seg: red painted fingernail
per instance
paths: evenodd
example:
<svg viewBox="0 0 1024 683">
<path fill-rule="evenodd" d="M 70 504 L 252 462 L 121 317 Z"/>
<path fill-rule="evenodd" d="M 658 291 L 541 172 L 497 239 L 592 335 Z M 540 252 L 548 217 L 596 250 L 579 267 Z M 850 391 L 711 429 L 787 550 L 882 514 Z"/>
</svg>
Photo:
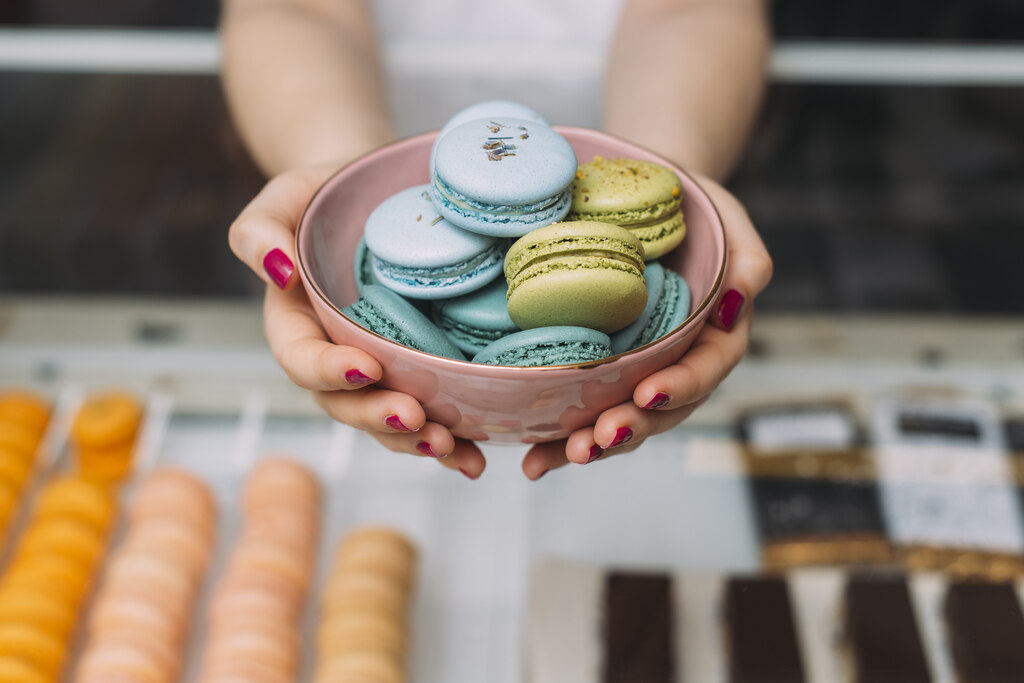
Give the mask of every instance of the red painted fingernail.
<svg viewBox="0 0 1024 683">
<path fill-rule="evenodd" d="M 437 458 L 441 458 L 446 456 L 443 455 L 439 455 L 435 453 L 428 442 L 424 441 L 419 441 L 416 445 L 416 449 L 423 454 L 432 457 Z"/>
<path fill-rule="evenodd" d="M 373 383 L 375 380 L 367 376 L 357 369 L 351 369 L 345 372 L 345 379 L 350 385 L 361 386 L 368 384 Z"/>
<path fill-rule="evenodd" d="M 395 430 L 403 432 L 409 432 L 418 431 L 408 427 L 403 423 L 398 415 L 389 415 L 384 420 L 387 426 Z"/>
<path fill-rule="evenodd" d="M 592 462 L 603 455 L 604 449 L 597 445 L 598 444 L 593 444 L 590 449 L 588 459 L 585 464 Z"/>
<path fill-rule="evenodd" d="M 609 444 L 608 448 L 613 448 L 626 443 L 633 437 L 633 430 L 628 427 L 620 427 L 617 431 L 613 441 Z"/>
<path fill-rule="evenodd" d="M 643 407 L 650 410 L 662 408 L 668 404 L 671 399 L 669 395 L 660 391 Z"/>
<path fill-rule="evenodd" d="M 718 307 L 718 316 L 723 326 L 726 331 L 731 331 L 741 310 L 745 300 L 742 294 L 738 291 L 734 289 L 728 289 L 723 296 Z"/>
<path fill-rule="evenodd" d="M 477 477 L 475 477 L 472 475 L 466 470 L 460 467 L 458 471 L 471 480 L 476 480 Z"/>
<path fill-rule="evenodd" d="M 290 259 L 280 249 L 276 248 L 269 251 L 263 260 L 263 267 L 265 271 L 271 279 L 279 288 L 284 289 L 287 285 L 294 270 L 294 265 Z"/>
</svg>

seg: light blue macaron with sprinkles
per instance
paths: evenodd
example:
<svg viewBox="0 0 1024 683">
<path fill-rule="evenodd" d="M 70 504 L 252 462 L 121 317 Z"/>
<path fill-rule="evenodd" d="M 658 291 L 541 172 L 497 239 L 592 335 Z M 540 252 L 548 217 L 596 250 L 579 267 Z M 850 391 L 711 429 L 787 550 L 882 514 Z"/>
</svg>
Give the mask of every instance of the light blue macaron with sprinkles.
<svg viewBox="0 0 1024 683">
<path fill-rule="evenodd" d="M 456 226 L 478 233 L 502 237 L 517 237 L 564 218 L 571 204 L 569 188 L 577 169 L 575 152 L 567 140 L 547 126 L 523 118 L 494 117 L 475 120 L 456 126 L 438 140 L 431 175 L 431 193 L 441 215 Z"/>
<path fill-rule="evenodd" d="M 489 344 L 520 329 L 512 320 L 507 311 L 507 296 L 508 286 L 505 278 L 499 278 L 483 288 L 462 296 L 433 302 L 433 320 L 461 350 L 472 356 Z"/>
<path fill-rule="evenodd" d="M 439 215 L 430 197 L 429 186 L 423 185 L 406 189 L 388 198 L 371 213 L 365 224 L 364 237 L 371 259 L 373 275 L 379 283 L 404 296 L 415 299 L 434 299 L 458 296 L 480 288 L 497 278 L 503 271 L 505 241 L 458 228 Z"/>
<path fill-rule="evenodd" d="M 464 123 L 483 118 L 508 117 L 528 120 L 538 124 L 550 127 L 549 123 L 540 113 L 525 105 L 510 100 L 488 100 L 471 105 L 454 114 L 441 128 L 432 148 L 430 159 L 431 168 L 433 168 L 434 158 L 438 141 L 454 128 Z"/>
<path fill-rule="evenodd" d="M 473 357 L 472 362 L 493 365 L 524 367 L 573 365 L 602 359 L 612 355 L 609 337 L 604 333 L 588 328 L 572 326 L 550 326 L 529 329 L 506 336 L 490 344 Z"/>
<path fill-rule="evenodd" d="M 690 290 L 684 279 L 673 271 L 665 268 L 657 261 L 647 263 L 643 276 L 647 287 L 648 297 L 646 306 L 638 319 L 623 329 L 611 334 L 612 351 L 617 354 L 643 346 L 660 338 L 683 324 L 689 315 L 691 300 Z"/>
<path fill-rule="evenodd" d="M 354 322 L 368 330 L 405 346 L 436 355 L 464 361 L 465 355 L 455 347 L 443 332 L 409 302 L 389 289 L 379 285 L 367 284 L 363 288 L 358 301 L 342 309 L 342 313 Z"/>
</svg>

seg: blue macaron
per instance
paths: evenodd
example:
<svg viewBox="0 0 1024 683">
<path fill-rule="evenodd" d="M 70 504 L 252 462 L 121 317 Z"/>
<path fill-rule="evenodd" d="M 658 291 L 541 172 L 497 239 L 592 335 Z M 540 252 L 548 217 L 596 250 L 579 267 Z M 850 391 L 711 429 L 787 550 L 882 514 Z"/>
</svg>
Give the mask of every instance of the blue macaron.
<svg viewBox="0 0 1024 683">
<path fill-rule="evenodd" d="M 364 285 L 359 300 L 342 309 L 342 313 L 361 326 L 370 331 L 406 346 L 436 355 L 465 361 L 465 356 L 451 342 L 443 332 L 409 302 L 387 288 L 377 285 Z"/>
<path fill-rule="evenodd" d="M 647 286 L 648 296 L 647 303 L 639 318 L 633 323 L 611 335 L 612 351 L 617 354 L 645 345 L 667 334 L 684 323 L 689 315 L 691 299 L 690 289 L 684 279 L 674 272 L 665 268 L 658 261 L 647 262 L 643 277 Z"/>
<path fill-rule="evenodd" d="M 473 357 L 473 362 L 485 364 L 523 367 L 573 365 L 601 359 L 611 355 L 610 339 L 606 334 L 589 328 L 570 326 L 551 326 L 529 329 L 506 336 L 490 344 Z"/>
<path fill-rule="evenodd" d="M 366 247 L 365 238 L 361 238 L 357 245 L 353 262 L 353 273 L 357 291 L 361 292 L 363 287 L 368 284 L 380 284 L 377 280 L 373 273 L 372 266 L 372 258 Z"/>
<path fill-rule="evenodd" d="M 433 301 L 433 318 L 435 322 L 461 350 L 470 355 L 477 353 L 490 343 L 520 330 L 509 316 L 507 308 L 507 281 L 503 278 L 499 278 L 483 288 L 460 297 Z"/>
<path fill-rule="evenodd" d="M 516 237 L 564 218 L 571 204 L 569 188 L 577 169 L 575 152 L 567 140 L 547 126 L 524 119 L 495 116 L 457 125 L 438 141 L 431 176 L 431 192 L 439 212 L 450 222 L 465 229 L 487 235 Z"/>
<path fill-rule="evenodd" d="M 549 122 L 539 113 L 531 108 L 516 102 L 505 100 L 489 100 L 471 105 L 459 111 L 448 120 L 440 130 L 432 148 L 430 159 L 431 168 L 433 168 L 435 154 L 438 141 L 454 128 L 460 125 L 474 120 L 498 117 L 509 117 L 527 120 L 550 127 Z"/>
<path fill-rule="evenodd" d="M 364 234 L 367 248 L 372 255 L 372 273 L 379 283 L 406 297 L 417 299 L 434 299 L 458 296 L 482 287 L 495 279 L 502 273 L 505 241 L 458 228 L 439 216 L 429 195 L 429 186 L 424 185 L 406 189 L 385 200 L 367 218 Z"/>
</svg>

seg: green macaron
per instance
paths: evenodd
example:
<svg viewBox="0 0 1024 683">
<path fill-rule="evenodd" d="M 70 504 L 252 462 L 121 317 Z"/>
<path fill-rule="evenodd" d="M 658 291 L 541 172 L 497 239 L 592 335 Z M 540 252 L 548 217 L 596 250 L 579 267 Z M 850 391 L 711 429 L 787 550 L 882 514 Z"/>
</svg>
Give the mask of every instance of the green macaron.
<svg viewBox="0 0 1024 683">
<path fill-rule="evenodd" d="M 582 326 L 608 333 L 624 328 L 641 316 L 647 301 L 647 291 L 644 281 L 644 251 L 639 239 L 627 230 L 611 224 L 586 221 L 557 223 L 532 231 L 515 242 L 506 253 L 504 268 L 508 286 L 508 314 L 521 329 L 560 325 Z"/>
<path fill-rule="evenodd" d="M 572 200 L 570 211 L 566 219 L 570 221 L 583 220 L 610 223 L 629 229 L 644 244 L 646 260 L 658 258 L 680 244 L 687 231 L 681 208 L 681 183 L 677 174 L 670 169 L 655 163 L 631 159 L 605 159 L 596 156 L 593 161 L 579 165 L 575 180 L 571 186 Z"/>
</svg>

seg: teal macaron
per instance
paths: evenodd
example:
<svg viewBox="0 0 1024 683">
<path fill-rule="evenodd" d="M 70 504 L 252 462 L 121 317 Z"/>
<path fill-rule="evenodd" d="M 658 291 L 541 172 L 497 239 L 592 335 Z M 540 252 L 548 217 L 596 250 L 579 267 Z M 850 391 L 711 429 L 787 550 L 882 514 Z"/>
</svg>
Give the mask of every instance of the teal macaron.
<svg viewBox="0 0 1024 683">
<path fill-rule="evenodd" d="M 504 337 L 488 345 L 473 357 L 473 362 L 482 364 L 523 367 L 574 365 L 602 359 L 611 355 L 610 338 L 605 334 L 589 328 L 573 326 L 548 326 L 518 332 Z"/>
<path fill-rule="evenodd" d="M 403 296 L 415 299 L 434 299 L 458 296 L 482 287 L 501 275 L 506 241 L 492 236 L 482 235 L 458 228 L 439 215 L 430 197 L 428 185 L 409 187 L 391 196 L 375 208 L 366 220 L 364 235 L 367 250 L 372 254 L 372 273 L 378 282 Z"/>
<path fill-rule="evenodd" d="M 518 331 L 519 327 L 512 320 L 507 311 L 507 284 L 504 278 L 499 278 L 483 288 L 459 297 L 433 301 L 433 318 L 435 322 L 461 350 L 471 356 L 481 350 L 491 342 Z"/>
<path fill-rule="evenodd" d="M 607 333 L 618 331 L 637 320 L 645 308 L 648 297 L 643 275 L 645 266 L 643 248 L 637 237 L 622 227 L 596 222 L 578 221 L 558 223 L 535 230 L 515 242 L 506 253 L 504 269 L 509 288 L 508 311 L 513 321 L 523 329 L 555 325 L 574 325 L 592 328 Z"/>
<path fill-rule="evenodd" d="M 562 219 L 569 210 L 571 202 L 569 187 L 576 174 L 577 162 L 575 151 L 565 138 L 547 126 L 530 120 L 506 117 L 477 119 L 454 127 L 438 140 L 431 170 L 431 191 L 438 210 L 448 221 L 466 230 L 501 237 L 519 237 L 532 230 Z"/>
<path fill-rule="evenodd" d="M 436 355 L 464 361 L 465 356 L 448 338 L 443 332 L 409 302 L 389 289 L 380 285 L 366 284 L 356 302 L 342 309 L 342 313 L 354 322 L 368 330 L 405 346 Z"/>
<path fill-rule="evenodd" d="M 638 319 L 623 329 L 611 335 L 612 350 L 616 355 L 647 344 L 661 338 L 684 323 L 689 315 L 691 300 L 690 290 L 685 280 L 673 271 L 665 268 L 658 262 L 648 262 L 643 276 L 649 293 L 647 304 Z"/>
</svg>

